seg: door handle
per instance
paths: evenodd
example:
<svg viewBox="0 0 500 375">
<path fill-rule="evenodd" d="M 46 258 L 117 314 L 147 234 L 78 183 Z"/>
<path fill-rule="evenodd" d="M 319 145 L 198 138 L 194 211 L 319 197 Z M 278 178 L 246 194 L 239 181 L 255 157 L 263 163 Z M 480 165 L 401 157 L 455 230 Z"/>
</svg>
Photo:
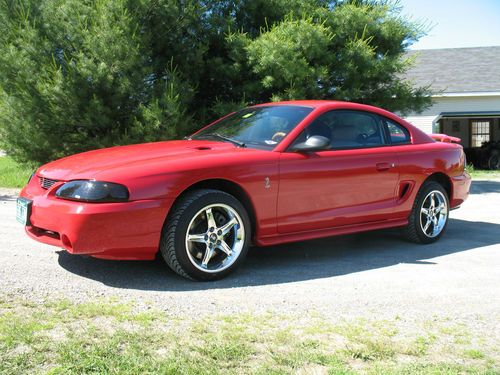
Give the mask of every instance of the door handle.
<svg viewBox="0 0 500 375">
<path fill-rule="evenodd" d="M 393 163 L 388 163 L 382 162 L 384 163 L 377 163 L 376 166 L 377 170 L 380 171 L 384 171 L 389 170 L 389 169 L 394 167 L 396 165 Z"/>
</svg>

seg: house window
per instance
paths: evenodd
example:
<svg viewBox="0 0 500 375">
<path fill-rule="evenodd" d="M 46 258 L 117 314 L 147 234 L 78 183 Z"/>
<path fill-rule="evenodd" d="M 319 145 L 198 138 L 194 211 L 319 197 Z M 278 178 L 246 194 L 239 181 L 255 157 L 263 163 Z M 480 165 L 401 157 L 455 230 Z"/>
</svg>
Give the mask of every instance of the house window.
<svg viewBox="0 0 500 375">
<path fill-rule="evenodd" d="M 471 121 L 471 147 L 481 147 L 484 142 L 490 141 L 490 121 L 485 120 L 479 121 Z"/>
</svg>

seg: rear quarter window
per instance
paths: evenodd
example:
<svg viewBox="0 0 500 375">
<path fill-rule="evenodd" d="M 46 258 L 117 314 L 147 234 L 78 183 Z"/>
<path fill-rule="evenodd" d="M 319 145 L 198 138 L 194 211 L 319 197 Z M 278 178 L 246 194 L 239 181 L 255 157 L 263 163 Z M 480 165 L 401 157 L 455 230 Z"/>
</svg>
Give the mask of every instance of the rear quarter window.
<svg viewBox="0 0 500 375">
<path fill-rule="evenodd" d="M 391 144 L 407 144 L 411 142 L 409 131 L 401 125 L 398 124 L 388 119 L 384 119 L 385 124 L 388 136 L 390 140 Z"/>
</svg>

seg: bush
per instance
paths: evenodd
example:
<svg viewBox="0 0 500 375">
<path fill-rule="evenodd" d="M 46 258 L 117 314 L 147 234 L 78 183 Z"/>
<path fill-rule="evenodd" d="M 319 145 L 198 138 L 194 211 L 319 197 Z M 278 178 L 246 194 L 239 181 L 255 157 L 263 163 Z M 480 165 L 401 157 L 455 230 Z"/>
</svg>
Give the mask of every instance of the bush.
<svg viewBox="0 0 500 375">
<path fill-rule="evenodd" d="M 280 99 L 341 99 L 373 104 L 400 111 L 420 109 L 429 103 L 426 88 L 414 88 L 397 77 L 410 65 L 402 56 L 407 47 L 421 36 L 421 27 L 402 18 L 394 6 L 370 1 L 345 1 L 341 2 L 293 0 L 229 0 L 225 1 L 123 0 L 5 0 L 0 3 L 0 147 L 17 161 L 41 163 L 70 154 L 91 149 L 123 144 L 170 139 L 180 137 L 229 110 L 245 105 Z"/>
<path fill-rule="evenodd" d="M 2 52 L 0 56 L 0 81 L 1 89 L 0 112 L 2 148 L 18 160 L 42 162 L 76 152 L 113 145 L 176 137 L 184 133 L 188 118 L 186 113 L 192 90 L 187 82 L 181 79 L 173 64 L 166 64 L 161 69 L 153 64 L 154 58 L 150 44 L 154 43 L 151 30 L 127 9 L 127 1 L 111 1 L 83 2 L 79 0 L 16 2 L 2 4 Z"/>
</svg>

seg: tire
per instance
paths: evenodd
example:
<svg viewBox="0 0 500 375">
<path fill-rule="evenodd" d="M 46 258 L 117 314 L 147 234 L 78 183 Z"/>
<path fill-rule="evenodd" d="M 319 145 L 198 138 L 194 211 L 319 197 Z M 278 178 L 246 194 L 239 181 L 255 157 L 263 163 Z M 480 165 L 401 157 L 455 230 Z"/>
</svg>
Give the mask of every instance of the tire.
<svg viewBox="0 0 500 375">
<path fill-rule="evenodd" d="M 188 279 L 205 281 L 221 279 L 236 269 L 244 260 L 248 251 L 251 237 L 251 228 L 249 216 L 244 207 L 236 198 L 229 194 L 217 190 L 203 189 L 190 192 L 183 196 L 174 204 L 163 227 L 160 245 L 160 251 L 166 263 L 174 272 Z"/>
<path fill-rule="evenodd" d="M 423 184 L 417 195 L 409 218 L 409 222 L 405 230 L 407 238 L 411 241 L 416 243 L 427 244 L 435 242 L 442 236 L 446 229 L 449 217 L 449 200 L 448 195 L 442 185 L 434 181 L 428 181 Z M 434 206 L 432 206 L 432 197 L 434 197 Z"/>
<path fill-rule="evenodd" d="M 488 165 L 490 170 L 496 170 L 500 169 L 500 156 L 498 155 L 493 155 L 489 158 Z"/>
</svg>

